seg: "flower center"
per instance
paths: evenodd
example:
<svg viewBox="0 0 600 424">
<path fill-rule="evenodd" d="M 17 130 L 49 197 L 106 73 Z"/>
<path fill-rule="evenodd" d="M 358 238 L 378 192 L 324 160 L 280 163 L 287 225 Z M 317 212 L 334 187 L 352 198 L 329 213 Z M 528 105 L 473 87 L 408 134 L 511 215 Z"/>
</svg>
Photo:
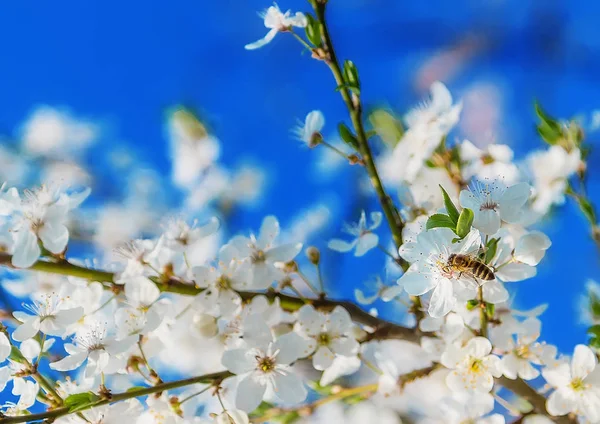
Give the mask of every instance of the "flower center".
<svg viewBox="0 0 600 424">
<path fill-rule="evenodd" d="M 317 340 L 318 344 L 322 346 L 327 346 L 331 342 L 331 338 L 329 334 L 325 332 L 323 332 L 319 334 Z"/>
<path fill-rule="evenodd" d="M 495 211 L 498 206 L 499 205 L 495 202 L 489 199 L 482 203 L 480 207 L 480 211 L 489 210 L 493 210 Z"/>
<path fill-rule="evenodd" d="M 517 357 L 525 359 L 529 358 L 531 356 L 531 352 L 529 346 L 530 345 L 522 345 L 524 346 L 519 346 L 514 352 Z"/>
<path fill-rule="evenodd" d="M 264 251 L 260 250 L 255 250 L 251 256 L 251 261 L 254 263 L 260 263 L 265 261 L 266 257 Z"/>
<path fill-rule="evenodd" d="M 227 276 L 223 275 L 222 275 L 217 279 L 216 283 L 216 287 L 221 290 L 227 290 L 231 288 L 231 281 Z"/>
<path fill-rule="evenodd" d="M 485 368 L 481 359 L 480 359 L 475 358 L 471 360 L 470 368 L 471 372 L 475 374 L 479 374 L 483 372 Z"/>
<path fill-rule="evenodd" d="M 274 370 L 276 364 L 274 358 L 267 356 L 262 357 L 258 356 L 256 357 L 257 363 L 257 369 L 258 369 L 265 373 L 268 373 Z"/>
<path fill-rule="evenodd" d="M 571 381 L 570 386 L 574 391 L 581 391 L 587 388 L 587 385 L 584 383 L 582 378 L 576 378 Z"/>
</svg>

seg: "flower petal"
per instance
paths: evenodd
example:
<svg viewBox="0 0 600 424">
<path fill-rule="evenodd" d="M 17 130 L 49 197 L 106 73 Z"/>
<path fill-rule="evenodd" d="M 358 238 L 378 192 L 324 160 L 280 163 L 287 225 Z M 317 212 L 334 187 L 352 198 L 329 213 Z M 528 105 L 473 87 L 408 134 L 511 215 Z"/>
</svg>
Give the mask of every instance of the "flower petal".
<svg viewBox="0 0 600 424">
<path fill-rule="evenodd" d="M 87 358 L 87 352 L 74 353 L 76 354 L 69 355 L 59 361 L 55 362 L 49 364 L 50 368 L 57 371 L 68 371 L 73 370 L 79 367 Z"/>
<path fill-rule="evenodd" d="M 579 378 L 583 379 L 589 374 L 593 371 L 596 366 L 597 362 L 596 357 L 592 350 L 586 345 L 579 344 L 575 348 L 573 357 L 571 363 L 571 372 L 572 378 Z"/>
<path fill-rule="evenodd" d="M 13 266 L 20 268 L 27 268 L 37 261 L 41 253 L 37 237 L 31 230 L 26 229 L 22 229 L 16 233 L 13 251 L 13 255 L 11 261 Z"/>
<path fill-rule="evenodd" d="M 402 286 L 409 295 L 418 296 L 425 294 L 437 286 L 439 280 L 436 279 L 430 274 L 423 273 L 419 271 L 417 266 L 412 265 L 407 272 L 398 279 L 398 284 Z"/>
<path fill-rule="evenodd" d="M 287 262 L 291 260 L 298 255 L 302 248 L 302 243 L 290 243 L 288 244 L 284 244 L 273 248 L 265 252 L 266 260 L 272 262 Z"/>
<path fill-rule="evenodd" d="M 453 289 L 452 282 L 446 278 L 442 278 L 439 283 L 433 291 L 429 304 L 428 311 L 432 317 L 442 317 L 452 310 L 456 303 L 456 300 Z"/>
<path fill-rule="evenodd" d="M 244 411 L 249 412 L 253 411 L 258 407 L 262 400 L 266 390 L 266 384 L 262 384 L 255 377 L 253 372 L 239 382 L 237 389 L 236 399 L 235 403 L 236 407 Z"/>
<path fill-rule="evenodd" d="M 45 248 L 51 252 L 57 254 L 63 252 L 67 245 L 69 238 L 69 232 L 67 228 L 64 224 L 55 222 L 45 222 L 38 232 L 38 235 Z"/>
<path fill-rule="evenodd" d="M 347 252 L 349 251 L 357 244 L 358 240 L 354 240 L 354 241 L 350 243 L 340 239 L 333 239 L 328 242 L 328 248 L 335 251 L 342 252 Z"/>
<path fill-rule="evenodd" d="M 362 256 L 370 250 L 374 248 L 378 245 L 379 241 L 379 237 L 375 234 L 370 232 L 364 234 L 358 238 L 358 242 L 356 244 L 356 249 L 354 255 L 358 257 Z"/>
<path fill-rule="evenodd" d="M 40 318 L 36 316 L 34 317 L 32 317 L 18 326 L 12 334 L 13 339 L 17 341 L 23 341 L 31 338 L 35 336 L 38 332 L 40 328 Z"/>
<path fill-rule="evenodd" d="M 264 37 L 254 42 L 245 45 L 245 49 L 248 50 L 254 50 L 262 47 L 272 41 L 275 36 L 277 35 L 278 31 L 277 29 L 271 29 Z"/>
<path fill-rule="evenodd" d="M 270 215 L 264 218 L 262 223 L 257 241 L 258 247 L 262 249 L 266 249 L 270 248 L 279 233 L 280 229 L 279 222 L 275 216 Z"/>
<path fill-rule="evenodd" d="M 314 354 L 312 359 L 313 367 L 318 370 L 322 371 L 328 368 L 332 365 L 335 356 L 331 350 L 326 346 L 320 346 Z"/>
<path fill-rule="evenodd" d="M 283 374 L 276 373 L 273 378 L 274 382 L 274 391 L 278 398 L 287 403 L 295 404 L 301 402 L 306 399 L 307 391 L 301 379 L 294 372 Z"/>
<path fill-rule="evenodd" d="M 235 349 L 227 350 L 222 354 L 221 364 L 234 374 L 244 374 L 253 370 L 256 364 L 256 360 L 252 356 L 247 349 Z"/>
</svg>

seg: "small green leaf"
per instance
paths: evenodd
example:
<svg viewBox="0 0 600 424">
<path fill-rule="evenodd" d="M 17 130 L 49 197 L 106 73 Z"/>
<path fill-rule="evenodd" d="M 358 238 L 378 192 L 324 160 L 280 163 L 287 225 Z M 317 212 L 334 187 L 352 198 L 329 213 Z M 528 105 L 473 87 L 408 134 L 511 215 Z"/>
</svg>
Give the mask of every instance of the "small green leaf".
<svg viewBox="0 0 600 424">
<path fill-rule="evenodd" d="M 132 386 L 125 391 L 128 392 L 133 392 L 143 390 L 148 388 L 149 387 L 141 386 Z"/>
<path fill-rule="evenodd" d="M 11 346 L 11 348 L 10 359 L 16 362 L 22 363 L 25 359 L 23 355 L 21 353 L 19 349 L 15 346 Z"/>
<path fill-rule="evenodd" d="M 486 303 L 486 314 L 488 318 L 488 319 L 492 319 L 494 317 L 495 309 L 495 305 L 490 303 Z"/>
<path fill-rule="evenodd" d="M 597 223 L 596 216 L 596 214 L 593 205 L 586 198 L 582 197 L 578 197 L 578 202 L 581 210 L 590 223 L 595 224 Z"/>
<path fill-rule="evenodd" d="M 449 216 L 454 223 L 456 228 L 456 226 L 460 215 L 457 209 L 451 200 L 448 194 L 445 190 L 441 185 L 438 186 L 441 188 L 444 199 L 444 203 Z"/>
<path fill-rule="evenodd" d="M 322 42 L 320 32 L 320 23 L 313 18 L 308 12 L 305 15 L 307 19 L 307 25 L 305 29 L 307 38 L 314 46 L 319 47 Z"/>
<path fill-rule="evenodd" d="M 358 75 L 358 71 L 356 67 L 352 61 L 346 60 L 343 67 L 344 71 L 345 81 L 351 86 L 360 87 L 359 77 Z"/>
<path fill-rule="evenodd" d="M 381 139 L 391 148 L 395 147 L 402 137 L 404 133 L 404 129 L 400 120 L 396 118 L 393 114 L 383 109 L 377 109 L 369 114 L 368 118 L 370 123 Z"/>
<path fill-rule="evenodd" d="M 472 210 L 468 208 L 464 208 L 460 213 L 456 227 L 456 232 L 459 237 L 463 238 L 470 232 L 472 223 L 474 218 L 474 214 Z"/>
<path fill-rule="evenodd" d="M 356 138 L 352 133 L 348 127 L 343 123 L 339 123 L 338 125 L 338 129 L 340 137 L 341 137 L 344 142 L 352 147 L 357 151 L 359 147 L 358 142 Z"/>
<path fill-rule="evenodd" d="M 541 122 L 537 126 L 537 131 L 541 138 L 551 145 L 556 143 L 563 135 L 562 127 L 558 121 L 547 114 L 543 110 L 538 102 L 535 102 L 535 108 L 536 114 Z"/>
<path fill-rule="evenodd" d="M 600 325 L 594 325 L 590 327 L 589 327 L 587 331 L 588 334 L 595 336 L 598 338 L 600 338 Z"/>
<path fill-rule="evenodd" d="M 357 95 L 360 95 L 360 88 L 357 86 L 349 84 L 341 84 L 335 88 L 336 93 L 344 88 L 345 88 L 353 92 Z"/>
<path fill-rule="evenodd" d="M 69 409 L 70 412 L 74 412 L 88 407 L 96 403 L 102 399 L 99 396 L 92 392 L 85 392 L 71 395 L 64 399 L 64 403 Z"/>
<path fill-rule="evenodd" d="M 561 132 L 561 127 L 559 122 L 555 119 L 548 115 L 542 108 L 540 104 L 536 101 L 534 106 L 536 114 L 541 121 L 550 128 L 558 132 Z"/>
<path fill-rule="evenodd" d="M 475 299 L 472 299 L 468 301 L 466 306 L 469 311 L 473 310 L 475 307 L 479 305 L 479 300 Z"/>
<path fill-rule="evenodd" d="M 448 215 L 442 214 L 434 214 L 429 217 L 426 224 L 426 228 L 427 230 L 440 227 L 451 228 L 454 232 L 456 228 L 456 224 Z"/>
<path fill-rule="evenodd" d="M 497 250 L 497 245 L 500 239 L 501 238 L 493 238 L 488 241 L 488 242 L 486 246 L 486 249 L 484 257 L 484 262 L 487 264 L 491 263 L 491 262 L 496 254 Z"/>
</svg>

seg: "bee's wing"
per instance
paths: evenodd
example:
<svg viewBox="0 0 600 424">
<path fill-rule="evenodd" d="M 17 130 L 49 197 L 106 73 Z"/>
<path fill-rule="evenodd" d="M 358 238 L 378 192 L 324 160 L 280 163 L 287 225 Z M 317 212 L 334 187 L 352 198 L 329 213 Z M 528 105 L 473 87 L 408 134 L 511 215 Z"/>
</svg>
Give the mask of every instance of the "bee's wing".
<svg viewBox="0 0 600 424">
<path fill-rule="evenodd" d="M 468 289 L 477 289 L 482 283 L 475 277 L 472 274 L 468 273 L 462 273 L 461 278 L 457 280 L 462 286 Z"/>
</svg>

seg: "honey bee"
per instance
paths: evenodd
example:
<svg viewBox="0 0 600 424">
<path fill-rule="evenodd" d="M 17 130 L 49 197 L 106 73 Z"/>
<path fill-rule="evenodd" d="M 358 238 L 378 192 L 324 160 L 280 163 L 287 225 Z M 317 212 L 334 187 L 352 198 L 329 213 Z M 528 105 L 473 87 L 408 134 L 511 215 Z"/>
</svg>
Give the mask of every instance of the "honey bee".
<svg viewBox="0 0 600 424">
<path fill-rule="evenodd" d="M 495 276 L 493 270 L 487 265 L 476 257 L 462 254 L 451 254 L 448 258 L 446 267 L 450 273 L 458 271 L 459 277 L 464 274 L 479 280 L 488 281 L 494 280 Z"/>
</svg>

